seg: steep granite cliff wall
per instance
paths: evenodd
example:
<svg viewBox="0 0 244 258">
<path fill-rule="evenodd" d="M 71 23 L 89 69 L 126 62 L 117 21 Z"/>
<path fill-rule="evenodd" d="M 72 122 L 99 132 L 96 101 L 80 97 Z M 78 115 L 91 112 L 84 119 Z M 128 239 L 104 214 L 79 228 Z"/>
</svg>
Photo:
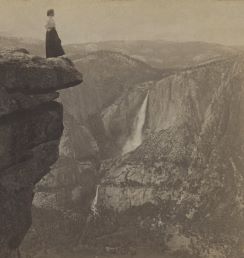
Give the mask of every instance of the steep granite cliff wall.
<svg viewBox="0 0 244 258">
<path fill-rule="evenodd" d="M 0 149 L 0 258 L 17 257 L 17 250 L 27 231 L 31 224 L 31 210 L 33 195 L 33 189 L 35 185 L 43 176 L 49 172 L 50 166 L 58 159 L 58 151 L 60 138 L 63 130 L 63 112 L 61 104 L 53 101 L 59 94 L 55 91 L 77 85 L 82 81 L 81 75 L 69 60 L 64 58 L 46 59 L 30 55 L 25 49 L 13 50 L 4 49 L 0 51 L 0 140 L 1 144 Z"/>
<path fill-rule="evenodd" d="M 102 166 L 101 175 L 104 175 L 99 188 L 98 199 L 98 206 L 101 216 L 95 223 L 95 239 L 106 245 L 112 244 L 119 247 L 124 244 L 123 238 L 130 244 L 150 243 L 161 248 L 160 252 L 170 254 L 176 257 L 238 258 L 243 256 L 244 229 L 243 190 L 243 171 L 244 167 L 243 154 L 244 139 L 243 102 L 244 98 L 243 80 L 244 64 L 242 58 L 237 57 L 208 64 L 177 73 L 161 80 L 151 87 L 147 87 L 149 95 L 145 127 L 149 132 L 143 143 L 134 151 L 114 160 L 106 162 Z M 106 218 L 111 214 L 111 219 Z"/>
</svg>

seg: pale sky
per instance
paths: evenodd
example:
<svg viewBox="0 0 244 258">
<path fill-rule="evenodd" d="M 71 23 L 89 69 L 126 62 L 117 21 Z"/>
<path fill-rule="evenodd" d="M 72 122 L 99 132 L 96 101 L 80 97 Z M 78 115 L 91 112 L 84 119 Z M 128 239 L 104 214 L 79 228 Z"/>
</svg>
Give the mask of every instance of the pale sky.
<svg viewBox="0 0 244 258">
<path fill-rule="evenodd" d="M 56 13 L 56 23 L 58 32 L 64 44 L 67 43 L 74 43 L 124 39 L 125 40 L 143 39 L 147 40 L 154 39 L 161 39 L 177 41 L 204 41 L 221 43 L 231 45 L 233 44 L 244 45 L 244 0 L 0 0 L 0 34 L 3 33 L 15 36 L 44 39 L 45 35 L 46 10 L 50 8 L 54 8 Z"/>
</svg>

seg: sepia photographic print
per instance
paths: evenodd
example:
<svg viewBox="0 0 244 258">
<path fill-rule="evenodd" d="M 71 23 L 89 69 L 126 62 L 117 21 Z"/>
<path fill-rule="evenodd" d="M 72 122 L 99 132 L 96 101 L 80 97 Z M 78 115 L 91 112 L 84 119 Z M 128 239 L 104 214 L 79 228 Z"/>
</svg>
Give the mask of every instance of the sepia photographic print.
<svg viewBox="0 0 244 258">
<path fill-rule="evenodd" d="M 244 0 L 0 0 L 0 258 L 244 258 Z"/>
</svg>

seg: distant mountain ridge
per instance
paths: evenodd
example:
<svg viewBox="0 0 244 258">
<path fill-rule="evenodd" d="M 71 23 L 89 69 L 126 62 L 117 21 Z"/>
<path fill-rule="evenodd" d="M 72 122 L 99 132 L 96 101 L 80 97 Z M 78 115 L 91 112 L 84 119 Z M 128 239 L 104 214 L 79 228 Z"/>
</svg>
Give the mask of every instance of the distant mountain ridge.
<svg viewBox="0 0 244 258">
<path fill-rule="evenodd" d="M 230 47 L 219 44 L 200 42 L 173 42 L 161 40 L 153 41 L 139 40 L 141 41 L 107 41 L 95 43 L 71 44 L 65 46 L 68 53 L 71 57 L 73 59 L 91 52 L 102 50 L 107 50 L 119 52 L 130 56 L 149 64 L 153 67 L 161 69 L 178 68 L 184 66 L 188 66 L 195 65 L 213 58 L 213 57 L 218 58 L 222 56 L 229 56 L 241 52 L 240 48 Z"/>
<path fill-rule="evenodd" d="M 28 38 L 23 38 L 13 37 L 1 36 L 1 33 L 0 36 L 0 48 L 4 48 L 8 47 L 9 48 L 24 48 L 28 50 L 31 54 L 42 56 L 45 56 L 45 51 L 44 53 L 45 47 L 44 42 L 40 40 L 36 39 Z"/>
<path fill-rule="evenodd" d="M 145 40 L 125 41 L 119 40 L 117 41 L 111 41 L 95 42 L 75 44 L 70 44 L 64 45 L 65 53 L 73 60 L 81 58 L 90 53 L 102 50 L 106 50 L 114 52 L 118 52 L 134 58 L 151 65 L 153 67 L 160 69 L 166 69 L 179 68 L 183 66 L 191 66 L 208 60 L 213 58 L 217 58 L 234 55 L 239 53 L 243 53 L 244 49 L 242 46 L 227 46 L 219 44 L 202 42 L 176 42 L 161 40 Z M 31 53 L 45 56 L 45 41 L 33 39 L 10 37 L 0 34 L 0 47 L 7 47 L 5 46 L 23 48 L 28 49 Z"/>
<path fill-rule="evenodd" d="M 84 81 L 82 87 L 78 87 L 74 90 L 68 91 L 61 95 L 61 98 L 67 105 L 68 110 L 73 110 L 71 113 L 80 119 L 86 119 L 87 116 L 95 114 L 111 104 L 126 91 L 138 84 L 143 82 L 159 80 L 167 73 L 159 69 L 156 69 L 145 63 L 129 56 L 117 52 L 100 50 L 95 52 L 90 53 L 78 59 L 74 60 L 75 65 L 79 71 L 83 71 Z M 75 103 L 70 103 L 69 98 L 73 98 L 73 101 L 77 100 L 77 105 L 72 105 Z M 78 104 L 79 110 L 77 107 Z"/>
</svg>

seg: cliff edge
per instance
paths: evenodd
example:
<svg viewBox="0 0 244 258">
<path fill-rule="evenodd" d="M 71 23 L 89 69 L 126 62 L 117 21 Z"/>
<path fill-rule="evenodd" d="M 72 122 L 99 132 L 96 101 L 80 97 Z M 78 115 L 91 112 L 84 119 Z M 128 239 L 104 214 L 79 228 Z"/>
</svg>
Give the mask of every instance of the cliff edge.
<svg viewBox="0 0 244 258">
<path fill-rule="evenodd" d="M 33 189 L 36 183 L 45 175 L 49 172 L 51 165 L 58 159 L 58 150 L 60 138 L 63 130 L 63 112 L 61 103 L 53 101 L 60 95 L 55 91 L 77 85 L 83 80 L 81 74 L 76 70 L 71 61 L 65 58 L 46 59 L 30 55 L 25 49 L 5 49 L 0 51 L 0 164 L 0 257 L 18 257 L 17 250 L 27 231 L 31 224 L 31 210 L 33 195 Z"/>
</svg>

